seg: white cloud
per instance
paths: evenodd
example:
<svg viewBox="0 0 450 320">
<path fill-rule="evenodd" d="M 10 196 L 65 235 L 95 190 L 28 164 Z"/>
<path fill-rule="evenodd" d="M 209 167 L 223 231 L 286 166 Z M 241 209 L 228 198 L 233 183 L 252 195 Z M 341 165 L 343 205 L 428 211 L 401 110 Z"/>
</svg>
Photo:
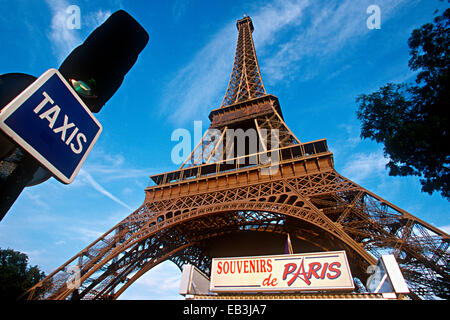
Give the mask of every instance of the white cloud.
<svg viewBox="0 0 450 320">
<path fill-rule="evenodd" d="M 302 21 L 302 16 L 304 9 L 310 5 L 310 0 L 300 1 L 289 1 L 275 1 L 261 8 L 256 14 L 251 16 L 256 31 L 253 34 L 255 45 L 257 52 L 264 50 L 264 46 L 267 45 L 273 44 L 279 32 L 286 28 L 291 28 L 300 25 Z"/>
<path fill-rule="evenodd" d="M 227 77 L 227 73 L 231 71 L 230 66 L 232 65 L 233 57 L 232 39 L 234 38 L 234 24 L 230 23 L 224 28 L 216 34 L 213 38 L 204 48 L 199 51 L 188 65 L 178 72 L 176 77 L 169 83 L 165 90 L 164 97 L 164 105 L 166 112 L 170 112 L 169 119 L 176 123 L 193 119 L 193 117 L 206 114 L 212 105 L 219 107 L 221 101 L 219 97 L 221 92 L 225 93 L 226 85 L 224 81 Z"/>
<path fill-rule="evenodd" d="M 80 20 L 81 22 L 80 29 L 67 28 L 67 21 L 70 17 L 72 13 L 65 11 L 73 4 L 65 0 L 46 0 L 47 3 L 51 10 L 53 16 L 52 17 L 50 31 L 47 35 L 52 45 L 53 51 L 57 59 L 58 63 L 63 63 L 62 62 L 74 48 L 81 44 L 85 36 L 95 28 L 104 22 L 111 14 L 110 10 L 99 9 L 93 12 L 85 12 L 86 6 L 80 7 Z"/>
<path fill-rule="evenodd" d="M 87 185 L 93 188 L 98 192 L 130 211 L 133 211 L 131 207 L 116 195 L 121 192 L 127 196 L 132 195 L 136 188 L 141 192 L 148 180 L 149 175 L 155 172 L 160 172 L 161 170 L 149 168 L 142 168 L 138 169 L 131 166 L 122 154 L 112 154 L 104 152 L 101 148 L 96 148 L 92 152 L 75 179 L 73 183 L 67 186 L 69 188 L 81 188 Z M 112 187 L 116 190 L 116 194 L 110 191 Z"/>
<path fill-rule="evenodd" d="M 53 15 L 51 23 L 51 30 L 48 37 L 52 45 L 53 50 L 59 63 L 61 63 L 64 59 L 75 47 L 81 43 L 81 40 L 78 29 L 71 29 L 67 28 L 67 21 L 68 15 L 65 10 L 72 4 L 64 0 L 47 0 L 47 4 L 48 4 L 51 10 Z"/>
<path fill-rule="evenodd" d="M 88 29 L 92 29 L 95 28 L 103 23 L 112 13 L 110 10 L 105 10 L 99 9 L 97 11 L 83 15 L 83 23 Z"/>
<path fill-rule="evenodd" d="M 439 229 L 447 233 L 448 234 L 450 234 L 450 225 L 446 225 L 444 226 L 438 227 Z"/>
<path fill-rule="evenodd" d="M 32 188 L 28 188 L 26 193 L 24 193 L 25 195 L 28 199 L 31 202 L 37 207 L 41 208 L 43 210 L 49 210 L 50 206 L 45 199 L 42 194 L 39 193 L 35 191 L 36 190 Z"/>
<path fill-rule="evenodd" d="M 85 243 L 90 243 L 101 236 L 104 232 L 87 227 L 84 227 L 78 224 L 75 224 L 68 226 L 65 228 L 65 232 L 70 235 L 67 237 L 72 240 L 74 239 L 78 241 L 81 241 Z"/>
<path fill-rule="evenodd" d="M 299 81 L 306 81 L 321 74 L 321 69 L 352 41 L 370 31 L 366 25 L 367 14 L 366 10 L 372 1 L 356 2 L 352 0 L 320 2 L 316 1 L 276 0 L 250 13 L 255 29 L 253 35 L 265 86 L 273 84 L 293 78 Z M 206 115 L 212 107 L 220 107 L 232 68 L 237 35 L 235 24 L 237 20 L 233 19 L 213 35 L 210 41 L 204 45 L 185 67 L 180 70 L 163 92 L 163 109 L 169 116 L 169 120 L 176 124 Z M 406 0 L 382 1 L 379 5 L 382 11 L 383 23 L 390 18 L 392 12 L 398 9 Z M 331 74 L 330 78 L 350 67 L 346 65 L 343 69 Z"/>
<path fill-rule="evenodd" d="M 226 81 L 231 73 L 237 36 L 236 20 L 234 19 L 226 24 L 223 28 L 214 34 L 212 38 L 175 77 L 165 88 L 164 99 L 164 110 L 170 113 L 169 119 L 177 124 L 183 121 L 189 121 L 196 117 L 202 116 L 208 113 L 212 106 L 219 107 L 222 101 L 227 85 Z M 262 50 L 264 45 L 272 42 L 275 37 L 276 33 L 290 24 L 298 24 L 298 20 L 303 9 L 309 2 L 296 3 L 292 1 L 277 1 L 250 15 L 258 30 L 253 34 L 257 51 Z"/>
<path fill-rule="evenodd" d="M 48 255 L 48 251 L 44 249 L 37 249 L 33 250 L 24 250 L 23 253 L 24 253 L 28 256 L 29 260 L 28 261 L 29 265 L 38 265 L 38 266 L 44 262 L 47 262 L 46 257 Z"/>
<path fill-rule="evenodd" d="M 291 25 L 290 37 L 276 44 L 277 48 L 274 54 L 264 59 L 264 71 L 269 84 L 274 84 L 280 81 L 295 77 L 296 81 L 307 81 L 319 75 L 323 75 L 322 68 L 328 65 L 329 61 L 335 59 L 337 53 L 342 51 L 346 46 L 370 32 L 366 25 L 366 21 L 369 16 L 365 11 L 372 1 L 360 1 L 347 0 L 343 1 L 324 1 L 300 2 L 307 5 L 302 9 L 301 23 Z M 394 1 L 378 1 L 382 14 L 382 23 L 386 23 L 393 12 L 406 2 L 405 0 L 398 0 Z M 331 73 L 330 78 L 337 74 Z"/>
<path fill-rule="evenodd" d="M 336 126 L 340 129 L 344 129 L 346 134 L 345 142 L 345 146 L 348 150 L 349 149 L 356 147 L 361 141 L 361 139 L 359 135 L 359 127 L 346 123 L 343 123 Z"/>
<path fill-rule="evenodd" d="M 371 177 L 383 175 L 385 171 L 385 167 L 389 160 L 384 157 L 382 153 L 375 152 L 367 154 L 361 153 L 352 155 L 343 169 L 342 172 L 343 175 L 359 184 L 363 181 Z"/>
<path fill-rule="evenodd" d="M 134 282 L 119 298 L 121 300 L 141 300 L 156 299 L 154 300 L 182 299 L 183 297 L 177 293 L 178 291 L 180 283 L 181 273 L 177 266 L 172 261 L 165 261 L 150 270 Z M 131 278 L 132 274 L 128 276 Z"/>
<path fill-rule="evenodd" d="M 318 66 L 329 54 L 342 48 L 350 38 L 358 34 L 365 32 L 366 29 L 362 27 L 361 20 L 356 18 L 358 14 L 357 8 L 364 12 L 354 1 L 343 1 L 336 5 L 332 3 L 313 2 L 307 9 L 307 16 L 305 22 L 290 32 L 292 36 L 283 42 L 279 43 L 277 53 L 265 60 L 265 71 L 271 83 L 275 83 L 298 73 L 300 76 L 299 80 L 306 81 L 314 77 L 319 73 Z M 309 64 L 306 62 L 314 62 L 314 64 Z"/>
<path fill-rule="evenodd" d="M 78 174 L 78 179 L 89 184 L 90 185 L 96 190 L 107 197 L 115 202 L 131 211 L 132 211 L 132 208 L 112 194 L 108 191 L 93 178 L 91 174 L 84 169 L 81 169 Z"/>
<path fill-rule="evenodd" d="M 151 273 L 150 271 L 147 277 L 143 278 L 142 279 L 141 283 L 150 287 L 155 287 L 159 289 L 157 290 L 163 292 L 171 290 L 178 289 L 179 287 L 180 275 L 180 271 L 173 262 L 168 261 L 167 263 L 162 263 L 153 268 Z"/>
</svg>

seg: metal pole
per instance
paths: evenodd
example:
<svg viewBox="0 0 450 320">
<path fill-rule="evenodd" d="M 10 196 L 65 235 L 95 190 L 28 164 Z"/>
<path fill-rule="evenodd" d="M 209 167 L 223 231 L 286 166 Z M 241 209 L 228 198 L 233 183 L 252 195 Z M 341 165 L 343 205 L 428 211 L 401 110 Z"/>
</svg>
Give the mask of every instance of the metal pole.
<svg viewBox="0 0 450 320">
<path fill-rule="evenodd" d="M 30 182 L 40 165 L 33 157 L 20 148 L 15 146 L 14 142 L 9 139 L 1 132 L 0 133 L 0 216 L 1 221 L 20 194 L 26 185 Z M 4 107 L 26 88 L 36 80 L 35 76 L 19 73 L 0 74 L 0 110 Z"/>
<path fill-rule="evenodd" d="M 1 160 L 0 168 L 3 178 L 0 183 L 0 221 L 1 221 L 18 197 L 28 183 L 33 177 L 36 171 L 41 166 L 32 156 L 18 148 L 16 150 L 10 158 L 14 156 L 16 157 L 16 161 L 7 161 L 7 159 Z"/>
</svg>

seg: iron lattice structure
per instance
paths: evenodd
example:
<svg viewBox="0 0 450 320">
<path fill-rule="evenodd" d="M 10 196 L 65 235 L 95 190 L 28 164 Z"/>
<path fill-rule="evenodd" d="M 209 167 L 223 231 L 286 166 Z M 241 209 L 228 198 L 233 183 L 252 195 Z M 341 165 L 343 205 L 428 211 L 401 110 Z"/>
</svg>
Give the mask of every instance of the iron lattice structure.
<svg viewBox="0 0 450 320">
<path fill-rule="evenodd" d="M 253 98 L 262 96 L 266 94 L 261 75 L 254 45 L 253 39 L 251 35 L 254 29 L 253 24 L 250 18 L 248 17 L 237 21 L 237 27 L 239 31 L 233 68 L 231 74 L 227 90 L 221 106 L 225 106 L 244 101 L 249 100 Z"/>
<path fill-rule="evenodd" d="M 210 112 L 211 125 L 197 146 L 178 170 L 150 176 L 154 184 L 146 188 L 143 205 L 64 264 L 27 292 L 28 299 L 116 299 L 143 274 L 165 260 L 170 260 L 180 267 L 187 263 L 191 263 L 209 275 L 212 257 L 283 253 L 286 234 L 290 234 L 295 252 L 346 250 L 353 275 L 361 293 L 369 275 L 366 271 L 369 265 L 374 265 L 380 255 L 390 253 L 395 255 L 411 290 L 411 298 L 432 299 L 448 290 L 449 238 L 447 234 L 383 199 L 339 174 L 334 168 L 333 154 L 329 150 L 325 139 L 303 143 L 291 132 L 284 121 L 277 97 L 265 93 L 252 39 L 253 24 L 249 16 L 237 21 L 239 33 L 234 66 L 222 106 Z M 235 155 L 239 142 L 234 135 L 240 128 L 244 133 L 255 132 L 256 141 L 248 134 L 242 147 L 243 153 Z M 80 287 L 70 286 L 68 268 L 76 266 L 80 271 Z M 260 148 L 254 153 L 252 147 L 255 141 Z"/>
</svg>

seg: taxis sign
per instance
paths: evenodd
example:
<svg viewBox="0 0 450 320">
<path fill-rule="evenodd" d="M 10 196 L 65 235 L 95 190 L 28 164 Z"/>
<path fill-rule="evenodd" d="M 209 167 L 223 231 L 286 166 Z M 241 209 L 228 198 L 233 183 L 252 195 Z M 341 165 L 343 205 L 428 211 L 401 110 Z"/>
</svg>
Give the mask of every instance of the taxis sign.
<svg viewBox="0 0 450 320">
<path fill-rule="evenodd" d="M 323 290 L 351 290 L 355 288 L 345 252 L 346 251 L 335 251 L 331 252 L 325 252 L 300 254 L 223 258 L 214 258 L 212 262 L 210 292 L 249 292 L 272 291 L 300 291 Z"/>
<path fill-rule="evenodd" d="M 7 134 L 13 140 L 35 158 L 44 167 L 62 182 L 67 184 L 73 181 L 98 138 L 102 130 L 101 125 L 71 86 L 56 69 L 49 69 L 0 111 L 0 130 Z"/>
</svg>

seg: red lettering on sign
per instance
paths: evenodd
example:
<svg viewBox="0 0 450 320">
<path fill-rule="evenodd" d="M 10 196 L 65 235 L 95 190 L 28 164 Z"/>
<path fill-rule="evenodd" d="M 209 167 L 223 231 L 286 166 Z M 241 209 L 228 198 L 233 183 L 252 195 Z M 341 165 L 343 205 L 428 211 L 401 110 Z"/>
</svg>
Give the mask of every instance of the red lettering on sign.
<svg viewBox="0 0 450 320">
<path fill-rule="evenodd" d="M 299 278 L 304 281 L 307 285 L 310 285 L 311 282 L 309 280 L 305 271 L 304 267 L 303 258 L 297 270 L 297 271 L 291 279 L 291 280 L 288 281 L 288 286 L 291 286 L 296 279 Z M 300 277 L 300 272 L 302 272 L 301 275 L 303 277 Z"/>
<path fill-rule="evenodd" d="M 241 273 L 242 269 L 242 261 L 236 261 L 238 272 L 239 273 Z"/>
<path fill-rule="evenodd" d="M 272 274 L 270 272 L 269 277 L 265 278 L 262 283 L 263 286 L 270 286 L 274 287 L 278 284 L 277 282 L 277 278 L 273 277 L 275 278 L 271 279 Z"/>
<path fill-rule="evenodd" d="M 299 264 L 293 263 L 288 263 L 284 265 L 283 278 L 281 279 L 286 280 L 289 275 L 292 275 L 288 281 L 287 280 L 287 285 L 290 286 L 299 278 L 308 285 L 312 284 L 310 280 L 313 277 L 317 279 L 325 279 L 326 276 L 330 280 L 338 278 L 341 274 L 340 266 L 342 265 L 338 262 L 334 262 L 330 264 L 326 263 L 323 264 L 319 262 L 311 262 L 308 266 L 308 272 L 305 271 L 303 258 Z"/>
<path fill-rule="evenodd" d="M 263 260 L 260 260 L 260 266 L 261 272 L 266 272 L 265 263 L 267 261 Z"/>
<path fill-rule="evenodd" d="M 325 263 L 323 267 L 322 272 L 320 278 L 320 279 L 324 279 L 325 277 L 328 266 L 328 263 Z"/>
<path fill-rule="evenodd" d="M 267 261 L 267 270 L 268 272 L 272 272 L 272 261 L 273 260 L 269 259 Z"/>
<path fill-rule="evenodd" d="M 330 273 L 327 274 L 328 279 L 333 279 L 337 278 L 341 275 L 341 271 L 338 269 L 337 268 L 340 268 L 341 264 L 338 262 L 332 262 L 329 267 L 329 271 L 334 272 L 336 273 L 334 275 L 330 275 Z M 336 269 L 335 267 L 333 266 L 336 266 Z"/>
<path fill-rule="evenodd" d="M 250 263 L 250 273 L 255 273 L 256 267 L 255 269 L 256 260 L 250 260 L 249 265 Z"/>
<path fill-rule="evenodd" d="M 229 265 L 228 261 L 225 261 L 223 266 L 223 270 L 224 274 L 228 273 L 229 271 Z"/>
<path fill-rule="evenodd" d="M 287 275 L 288 275 L 295 271 L 295 270 L 297 266 L 295 263 L 288 263 L 287 265 L 286 263 L 284 267 L 283 278 L 281 279 L 286 280 Z"/>
<path fill-rule="evenodd" d="M 272 272 L 272 259 L 247 259 L 249 260 L 244 259 L 240 260 L 218 261 L 217 266 L 217 274 L 239 273 L 239 274 L 243 273 L 247 273 Z"/>
<path fill-rule="evenodd" d="M 312 279 L 310 278 L 314 275 L 315 278 L 318 279 L 320 278 L 317 272 L 322 267 L 320 262 L 313 262 L 309 264 L 309 266 L 308 279 Z"/>
</svg>

